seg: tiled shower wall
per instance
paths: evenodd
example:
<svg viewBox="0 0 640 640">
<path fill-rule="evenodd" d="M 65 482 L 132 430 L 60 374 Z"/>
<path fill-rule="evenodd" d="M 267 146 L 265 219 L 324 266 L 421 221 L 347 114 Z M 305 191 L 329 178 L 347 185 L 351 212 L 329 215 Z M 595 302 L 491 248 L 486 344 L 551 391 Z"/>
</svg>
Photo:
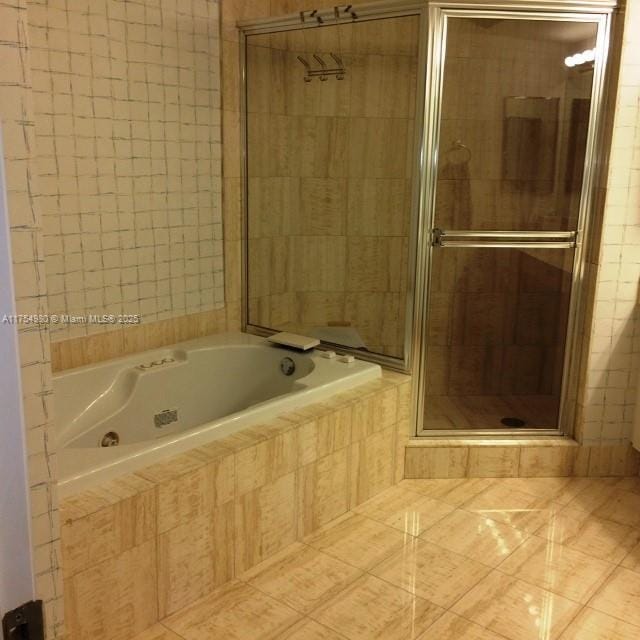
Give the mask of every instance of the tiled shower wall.
<svg viewBox="0 0 640 640">
<path fill-rule="evenodd" d="M 27 34 L 27 0 L 0 0 L 0 108 L 8 188 L 8 200 L 17 312 L 24 314 L 41 314 L 47 311 L 46 283 L 44 273 L 44 256 L 41 218 L 37 205 L 38 184 L 35 163 L 35 133 L 31 83 L 30 58 Z M 48 329 L 37 325 L 20 325 L 19 330 L 19 346 L 25 422 L 27 433 L 28 461 L 37 597 L 44 600 L 47 638 L 61 637 L 64 629 L 62 605 L 62 584 L 60 568 L 60 535 L 56 486 L 56 458 L 53 445 L 51 373 Z M 0 423 L 0 431 L 13 427 Z M 0 324 L 0 331 L 9 330 Z"/>
<path fill-rule="evenodd" d="M 419 18 L 412 16 L 382 22 L 374 21 L 272 35 L 251 36 L 247 50 L 248 150 L 249 319 L 251 323 L 305 334 L 317 327 L 348 326 L 356 329 L 369 350 L 394 356 L 403 355 L 409 224 L 411 209 Z M 331 52 L 341 57 L 346 71 L 344 78 L 304 81 L 305 71 L 299 56 L 317 65 L 312 56 L 319 55 L 329 62 Z"/>
<path fill-rule="evenodd" d="M 629 442 L 637 403 L 637 377 L 640 366 L 640 324 L 638 320 L 638 287 L 640 279 L 640 0 L 629 0 L 627 4 L 617 92 L 612 107 L 613 129 L 608 171 L 604 176 L 600 194 L 605 201 L 601 245 L 590 261 L 588 273 L 594 299 L 593 316 L 586 328 L 587 340 L 583 395 L 580 399 L 579 438 L 583 444 L 621 444 Z"/>
<path fill-rule="evenodd" d="M 218 2 L 163 0 L 77 2 L 33 0 L 28 10 L 37 143 L 37 168 L 40 180 L 39 205 L 43 215 L 49 311 L 59 315 L 139 314 L 145 323 L 221 308 L 224 300 L 221 194 L 221 152 L 219 26 Z M 113 330 L 114 325 L 61 323 L 51 326 L 52 341 Z"/>
<path fill-rule="evenodd" d="M 448 28 L 442 110 L 439 171 L 436 202 L 436 226 L 445 229 L 563 230 L 575 227 L 578 210 L 575 204 L 581 185 L 566 189 L 567 155 L 572 99 L 590 97 L 592 74 L 569 72 L 563 63 L 565 56 L 594 44 L 560 40 L 550 26 L 526 21 L 502 23 L 467 19 L 457 20 Z M 561 382 L 563 347 L 573 254 L 569 251 L 490 251 L 462 249 L 434 253 L 431 299 L 427 385 L 430 396 L 522 395 L 544 396 L 553 417 L 554 396 L 558 397 Z M 549 109 L 555 130 L 548 126 L 558 146 L 548 143 L 547 156 L 534 157 L 529 151 L 517 156 L 513 148 L 527 149 L 533 144 L 525 131 L 508 131 L 507 107 L 531 110 L 529 115 L 541 119 Z M 529 170 L 531 161 L 546 167 L 546 181 L 539 179 L 543 173 Z M 426 417 L 432 428 L 447 427 L 437 419 Z M 511 174 L 505 173 L 505 157 L 511 158 Z M 556 418 L 539 415 L 540 425 Z M 518 100 L 506 96 L 528 96 Z"/>
</svg>

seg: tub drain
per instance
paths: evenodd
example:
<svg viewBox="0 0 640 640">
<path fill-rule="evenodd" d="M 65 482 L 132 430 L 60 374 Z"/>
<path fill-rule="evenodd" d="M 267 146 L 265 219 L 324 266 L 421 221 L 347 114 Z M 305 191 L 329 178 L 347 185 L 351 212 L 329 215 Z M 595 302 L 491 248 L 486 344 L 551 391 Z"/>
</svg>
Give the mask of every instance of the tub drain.
<svg viewBox="0 0 640 640">
<path fill-rule="evenodd" d="M 106 433 L 103 437 L 101 441 L 101 447 L 111 447 L 119 445 L 120 440 L 118 435 L 115 431 L 111 431 Z"/>
<path fill-rule="evenodd" d="M 514 417 L 505 417 L 501 419 L 501 423 L 505 426 L 515 428 L 520 428 L 526 426 L 526 422 L 520 418 Z"/>
</svg>

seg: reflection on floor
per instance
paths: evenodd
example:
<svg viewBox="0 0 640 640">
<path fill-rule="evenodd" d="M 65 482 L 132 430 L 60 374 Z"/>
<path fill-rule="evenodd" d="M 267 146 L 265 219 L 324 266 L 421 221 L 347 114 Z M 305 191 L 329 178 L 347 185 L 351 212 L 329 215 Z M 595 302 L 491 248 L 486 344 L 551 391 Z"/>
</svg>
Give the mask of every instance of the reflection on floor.
<svg viewBox="0 0 640 640">
<path fill-rule="evenodd" d="M 489 429 L 506 428 L 500 421 L 506 417 L 513 417 L 524 421 L 525 427 L 536 428 L 554 428 L 557 424 L 558 400 L 557 396 L 533 396 L 428 396 L 425 403 L 424 430 L 443 429 Z"/>
<path fill-rule="evenodd" d="M 406 480 L 255 568 L 191 606 L 167 618 L 135 640 L 257 640 L 276 639 L 303 640 L 636 640 L 640 637 L 640 479 L 541 478 L 537 479 Z"/>
</svg>

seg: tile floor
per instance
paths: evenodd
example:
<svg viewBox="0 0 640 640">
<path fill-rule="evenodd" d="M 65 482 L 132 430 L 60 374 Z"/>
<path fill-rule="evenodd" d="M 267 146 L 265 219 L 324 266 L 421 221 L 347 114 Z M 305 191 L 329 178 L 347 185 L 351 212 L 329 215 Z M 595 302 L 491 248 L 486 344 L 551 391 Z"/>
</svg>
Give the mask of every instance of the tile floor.
<svg viewBox="0 0 640 640">
<path fill-rule="evenodd" d="M 423 428 L 427 430 L 478 429 L 502 429 L 506 427 L 500 421 L 506 417 L 516 417 L 525 421 L 526 427 L 551 428 L 556 425 L 559 399 L 555 396 L 517 396 L 513 395 L 495 396 L 427 396 L 425 404 L 425 414 Z"/>
<path fill-rule="evenodd" d="M 237 578 L 209 596 L 170 616 L 135 640 L 371 640 L 638 640 L 640 636 L 640 478 L 561 478 L 521 479 L 406 480 Z"/>
</svg>

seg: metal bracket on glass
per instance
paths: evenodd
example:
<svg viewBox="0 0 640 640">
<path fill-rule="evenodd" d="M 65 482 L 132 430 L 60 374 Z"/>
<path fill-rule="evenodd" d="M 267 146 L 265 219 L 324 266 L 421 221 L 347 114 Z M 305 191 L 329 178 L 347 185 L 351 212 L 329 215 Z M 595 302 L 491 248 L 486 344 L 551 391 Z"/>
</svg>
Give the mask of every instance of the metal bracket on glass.
<svg viewBox="0 0 640 640">
<path fill-rule="evenodd" d="M 482 248 L 541 248 L 562 249 L 575 248 L 577 243 L 577 231 L 482 231 L 460 230 L 445 230 L 435 227 L 432 232 L 433 236 L 433 246 L 443 248 L 451 247 Z"/>
</svg>

